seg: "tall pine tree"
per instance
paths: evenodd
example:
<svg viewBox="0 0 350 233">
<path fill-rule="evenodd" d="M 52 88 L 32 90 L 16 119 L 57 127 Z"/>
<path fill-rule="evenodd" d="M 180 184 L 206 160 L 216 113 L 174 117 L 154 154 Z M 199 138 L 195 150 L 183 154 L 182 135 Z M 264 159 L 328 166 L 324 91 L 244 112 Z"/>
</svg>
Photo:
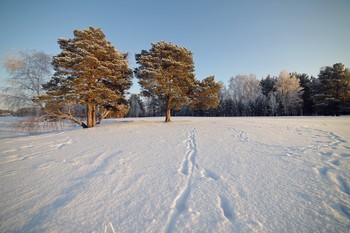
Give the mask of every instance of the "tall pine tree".
<svg viewBox="0 0 350 233">
<path fill-rule="evenodd" d="M 350 113 L 350 70 L 341 63 L 337 63 L 332 66 L 327 66 L 321 69 L 318 78 L 317 82 L 314 88 L 315 92 L 313 99 L 315 103 L 316 112 L 319 114 L 331 115 L 348 114 Z"/>
<path fill-rule="evenodd" d="M 138 79 L 142 89 L 142 93 L 147 96 L 155 96 L 159 98 L 165 103 L 166 109 L 166 117 L 165 122 L 169 122 L 170 120 L 172 109 L 179 110 L 184 105 L 191 105 L 195 108 L 200 107 L 204 109 L 215 108 L 219 104 L 218 94 L 220 90 L 220 85 L 214 82 L 214 77 L 210 77 L 200 82 L 195 79 L 194 72 L 194 66 L 193 55 L 191 51 L 184 48 L 168 42 L 161 41 L 161 42 L 152 43 L 152 48 L 149 50 L 143 50 L 135 56 L 139 67 L 135 69 L 135 73 Z M 202 101 L 206 101 L 206 103 L 199 104 L 198 100 Z"/>
<path fill-rule="evenodd" d="M 189 96 L 191 88 L 195 85 L 194 65 L 192 52 L 183 47 L 178 46 L 167 42 L 162 41 L 160 42 L 152 43 L 152 48 L 148 51 L 143 49 L 140 54 L 136 54 L 136 60 L 139 67 L 135 69 L 135 73 L 139 81 L 144 95 L 149 96 L 154 95 L 160 97 L 165 102 L 166 108 L 166 122 L 170 122 L 170 113 L 172 109 L 180 109 L 182 104 L 189 104 Z"/>
<path fill-rule="evenodd" d="M 117 111 L 127 105 L 125 98 L 125 91 L 131 87 L 132 70 L 128 66 L 127 55 L 117 51 L 113 45 L 106 39 L 102 29 L 91 27 L 89 29 L 83 30 L 74 30 L 74 39 L 59 39 L 58 42 L 63 52 L 53 57 L 53 64 L 55 73 L 49 82 L 43 85 L 47 92 L 45 96 L 39 98 L 38 101 L 44 102 L 45 106 L 44 110 L 45 114 L 50 119 L 58 119 L 67 118 L 71 120 L 85 128 L 93 127 L 97 124 L 111 111 Z M 78 118 L 75 114 L 74 107 L 78 104 L 86 107 L 86 123 Z"/>
</svg>

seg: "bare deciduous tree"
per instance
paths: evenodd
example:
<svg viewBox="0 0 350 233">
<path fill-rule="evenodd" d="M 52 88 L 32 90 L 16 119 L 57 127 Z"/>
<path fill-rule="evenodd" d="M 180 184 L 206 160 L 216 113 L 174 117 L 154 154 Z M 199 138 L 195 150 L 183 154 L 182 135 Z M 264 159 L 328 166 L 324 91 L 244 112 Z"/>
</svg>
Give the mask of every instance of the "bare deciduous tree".
<svg viewBox="0 0 350 233">
<path fill-rule="evenodd" d="M 46 82 L 51 74 L 52 67 L 51 64 L 51 57 L 43 52 L 32 50 L 20 51 L 10 54 L 5 55 L 3 61 L 3 66 L 9 74 L 8 86 L 4 88 L 1 96 L 6 106 L 12 110 L 16 110 L 20 108 L 29 107 L 34 107 L 38 106 L 38 103 L 33 102 L 33 98 L 39 97 L 43 93 L 42 84 Z"/>
<path fill-rule="evenodd" d="M 252 74 L 248 75 L 238 75 L 233 78 L 233 76 L 230 80 L 229 85 L 229 92 L 234 100 L 238 101 L 242 101 L 245 104 L 249 102 L 250 101 L 254 101 L 260 94 L 261 96 L 261 89 L 259 80 L 257 80 L 256 76 Z"/>
<path fill-rule="evenodd" d="M 291 75 L 285 71 L 281 71 L 277 79 L 276 85 L 276 89 L 279 97 L 282 103 L 285 115 L 296 115 L 299 109 L 300 112 L 302 105 L 302 101 L 303 101 L 301 97 L 303 93 L 303 89 L 300 85 L 300 82 L 295 75 Z"/>
<path fill-rule="evenodd" d="M 254 74 L 248 75 L 238 75 L 230 79 L 228 92 L 233 104 L 235 105 L 236 110 L 236 114 L 245 116 L 253 114 L 253 106 L 257 101 L 258 97 L 262 95 L 261 92 L 261 88 L 260 83 Z"/>
</svg>

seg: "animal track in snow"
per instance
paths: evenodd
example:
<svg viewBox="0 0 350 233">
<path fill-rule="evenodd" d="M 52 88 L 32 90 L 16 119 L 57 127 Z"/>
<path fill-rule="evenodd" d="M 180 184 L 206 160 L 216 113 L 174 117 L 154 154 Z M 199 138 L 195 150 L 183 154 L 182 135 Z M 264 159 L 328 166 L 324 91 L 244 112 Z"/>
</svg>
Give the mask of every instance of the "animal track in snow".
<svg viewBox="0 0 350 233">
<path fill-rule="evenodd" d="M 328 167 L 320 167 L 322 168 L 318 168 L 316 169 L 318 173 L 319 174 L 323 176 L 325 176 L 327 173 L 329 169 Z"/>
<path fill-rule="evenodd" d="M 247 142 L 249 141 L 247 135 L 244 131 L 238 130 L 234 129 L 236 128 L 232 128 L 230 129 L 234 131 L 238 133 L 236 135 L 232 135 L 235 137 L 240 139 L 242 143 L 243 142 Z"/>
<path fill-rule="evenodd" d="M 349 220 L 350 218 L 350 208 L 342 204 L 339 204 L 339 207 L 344 216 L 348 218 Z"/>
<path fill-rule="evenodd" d="M 228 220 L 231 221 L 235 220 L 236 217 L 231 205 L 231 204 L 228 199 L 222 196 L 219 196 L 219 204 L 222 211 L 223 216 Z"/>
<path fill-rule="evenodd" d="M 191 186 L 189 183 L 179 194 L 174 200 L 174 204 L 173 202 L 172 208 L 176 208 L 177 212 L 178 215 L 182 213 L 182 212 L 186 210 L 186 206 L 187 200 L 191 190 Z"/>
<path fill-rule="evenodd" d="M 104 225 L 104 233 L 108 233 L 108 231 L 109 233 L 108 228 L 110 228 L 112 233 L 116 233 L 116 232 L 112 223 L 110 221 L 109 223 Z"/>
<path fill-rule="evenodd" d="M 342 191 L 348 195 L 350 195 L 350 188 L 346 181 L 340 176 L 338 174 L 336 177 L 337 183 L 338 183 L 341 190 Z"/>
<path fill-rule="evenodd" d="M 347 159 L 350 157 L 350 154 L 343 151 L 349 151 L 348 142 L 339 136 L 331 132 L 320 130 L 314 130 L 318 132 L 318 139 L 316 142 L 317 144 L 310 148 L 314 153 L 318 155 L 324 166 L 319 168 L 315 169 L 318 175 L 320 175 L 321 179 L 325 179 L 336 187 L 337 192 L 341 193 L 346 196 L 350 198 L 350 186 L 347 179 L 343 175 L 343 162 L 348 163 Z M 333 211 L 350 220 L 350 208 L 339 199 L 339 202 L 330 206 L 332 207 Z"/>
<path fill-rule="evenodd" d="M 184 175 L 187 176 L 192 175 L 194 168 L 199 167 L 196 165 L 197 147 L 195 139 L 195 132 L 196 131 L 192 130 L 189 135 L 187 141 L 186 139 L 187 145 L 187 151 L 185 156 L 182 162 L 182 164 L 179 170 L 178 171 Z"/>
<path fill-rule="evenodd" d="M 203 178 L 204 177 L 208 178 L 210 179 L 217 180 L 221 177 L 219 176 L 213 172 L 209 170 L 204 168 L 201 172 Z"/>
<path fill-rule="evenodd" d="M 331 161 L 332 164 L 336 166 L 339 166 L 340 164 L 340 160 L 339 159 L 335 159 Z"/>
<path fill-rule="evenodd" d="M 74 142 L 71 138 L 67 137 L 66 141 L 62 142 L 63 143 L 59 143 L 49 146 L 55 149 L 61 149 L 68 145 L 73 143 Z"/>
<path fill-rule="evenodd" d="M 328 151 L 326 152 L 320 152 L 321 155 L 328 157 L 332 156 L 333 153 Z"/>
<path fill-rule="evenodd" d="M 197 151 L 197 147 L 195 135 L 195 129 L 193 129 L 188 131 L 187 141 L 187 150 L 181 165 L 179 172 L 187 177 L 184 184 L 180 190 L 178 194 L 174 199 L 171 205 L 165 232 L 172 232 L 177 218 L 185 211 L 187 210 L 187 202 L 191 192 L 192 180 L 194 169 L 198 167 L 196 163 Z"/>
<path fill-rule="evenodd" d="M 343 144 L 348 142 L 341 137 L 337 135 L 332 132 L 328 132 L 323 130 L 316 130 L 311 131 L 308 128 L 308 133 L 317 132 L 318 139 L 317 144 L 309 148 L 319 155 L 324 164 L 324 166 L 320 168 L 316 168 L 317 173 L 323 177 L 321 178 L 329 178 L 330 174 L 331 181 L 336 183 L 339 186 L 340 190 L 349 195 L 350 195 L 350 189 L 345 179 L 344 179 L 338 174 L 340 170 L 339 170 L 344 159 L 350 157 L 350 154 L 346 153 L 338 153 L 341 151 L 347 150 L 347 145 Z"/>
<path fill-rule="evenodd" d="M 180 171 L 183 175 L 187 176 L 189 173 L 188 160 L 187 158 L 183 160 L 181 167 L 179 170 L 179 173 Z"/>
</svg>

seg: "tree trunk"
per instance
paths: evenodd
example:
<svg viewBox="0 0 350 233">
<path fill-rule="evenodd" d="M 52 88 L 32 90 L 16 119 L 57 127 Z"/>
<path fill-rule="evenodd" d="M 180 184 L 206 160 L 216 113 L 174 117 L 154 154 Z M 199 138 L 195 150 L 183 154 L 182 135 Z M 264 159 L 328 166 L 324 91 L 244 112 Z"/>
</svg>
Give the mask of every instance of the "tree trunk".
<svg viewBox="0 0 350 233">
<path fill-rule="evenodd" d="M 92 105 L 92 127 L 95 127 L 96 125 L 96 105 Z"/>
<path fill-rule="evenodd" d="M 98 120 L 96 121 L 96 125 L 100 124 L 101 123 L 104 118 L 105 120 L 105 116 L 106 118 L 110 112 L 110 110 L 101 110 L 100 108 L 99 112 L 100 110 L 100 116 Z"/>
<path fill-rule="evenodd" d="M 93 127 L 93 104 L 89 103 L 87 105 L 87 128 L 89 128 Z"/>
<path fill-rule="evenodd" d="M 166 117 L 165 122 L 169 122 L 171 121 L 170 116 L 171 118 L 171 102 L 172 98 L 170 97 L 168 97 L 166 107 Z"/>
</svg>

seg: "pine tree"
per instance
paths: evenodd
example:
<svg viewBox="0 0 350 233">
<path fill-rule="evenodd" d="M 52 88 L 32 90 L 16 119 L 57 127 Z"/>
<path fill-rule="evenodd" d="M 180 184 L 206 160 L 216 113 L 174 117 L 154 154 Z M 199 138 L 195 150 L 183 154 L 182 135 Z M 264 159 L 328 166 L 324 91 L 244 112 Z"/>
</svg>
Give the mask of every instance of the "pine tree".
<svg viewBox="0 0 350 233">
<path fill-rule="evenodd" d="M 261 89 L 262 94 L 266 96 L 267 98 L 270 92 L 274 92 L 274 90 L 276 79 L 275 77 L 271 77 L 269 74 L 266 78 L 261 79 L 260 83 Z"/>
<path fill-rule="evenodd" d="M 342 63 L 337 63 L 332 66 L 327 66 L 321 69 L 318 77 L 319 77 L 314 88 L 315 93 L 313 97 L 317 113 L 321 114 L 330 115 L 338 115 L 341 113 L 346 114 L 350 113 L 350 72 Z"/>
<path fill-rule="evenodd" d="M 167 42 L 162 41 L 160 42 L 152 43 L 152 48 L 148 51 L 142 50 L 140 54 L 135 55 L 137 63 L 140 66 L 134 70 L 142 89 L 142 94 L 146 96 L 158 98 L 163 101 L 166 108 L 166 117 L 165 122 L 170 122 L 171 110 L 180 110 L 185 104 L 197 109 L 199 108 L 205 110 L 217 107 L 219 101 L 218 94 L 220 90 L 220 84 L 216 83 L 213 76 L 207 78 L 200 82 L 195 79 L 194 72 L 194 65 L 192 52 L 183 47 Z"/>
<path fill-rule="evenodd" d="M 174 109 L 179 110 L 182 104 L 188 104 L 190 101 L 190 93 L 195 85 L 194 68 L 193 56 L 192 52 L 183 47 L 178 46 L 167 42 L 162 41 L 160 42 L 152 43 L 152 47 L 149 51 L 143 50 L 138 54 L 136 54 L 136 60 L 139 67 L 134 70 L 141 86 L 143 95 L 147 96 L 151 96 L 153 95 L 159 97 L 166 104 L 166 117 L 165 122 L 169 122 L 171 110 Z"/>
<path fill-rule="evenodd" d="M 311 76 L 310 78 L 306 73 L 301 74 L 295 73 L 293 75 L 299 79 L 300 83 L 300 85 L 303 89 L 302 100 L 303 98 L 303 115 L 312 115 L 313 111 L 313 106 L 314 104 L 312 98 L 312 89 L 311 91 L 312 81 L 313 83 L 315 78 Z"/>
<path fill-rule="evenodd" d="M 210 76 L 201 81 L 196 81 L 196 88 L 193 89 L 193 92 L 191 98 L 191 103 L 190 105 L 192 109 L 197 110 L 208 110 L 212 108 L 216 108 L 219 105 L 220 101 L 219 95 L 221 88 L 221 84 L 216 82 L 215 83 L 214 76 Z"/>
<path fill-rule="evenodd" d="M 111 111 L 118 111 L 118 109 L 124 109 L 127 102 L 125 99 L 125 91 L 131 87 L 132 70 L 128 66 L 127 55 L 117 51 L 113 45 L 106 39 L 102 29 L 91 27 L 89 29 L 83 30 L 74 30 L 74 39 L 59 39 L 58 42 L 63 52 L 53 57 L 53 64 L 55 73 L 49 82 L 43 85 L 47 92 L 45 96 L 37 100 L 45 103 L 44 111 L 49 119 L 58 119 L 67 118 L 71 120 L 85 128 L 93 127 L 100 122 Z M 86 124 L 75 116 L 74 109 L 78 103 L 86 107 Z"/>
</svg>

